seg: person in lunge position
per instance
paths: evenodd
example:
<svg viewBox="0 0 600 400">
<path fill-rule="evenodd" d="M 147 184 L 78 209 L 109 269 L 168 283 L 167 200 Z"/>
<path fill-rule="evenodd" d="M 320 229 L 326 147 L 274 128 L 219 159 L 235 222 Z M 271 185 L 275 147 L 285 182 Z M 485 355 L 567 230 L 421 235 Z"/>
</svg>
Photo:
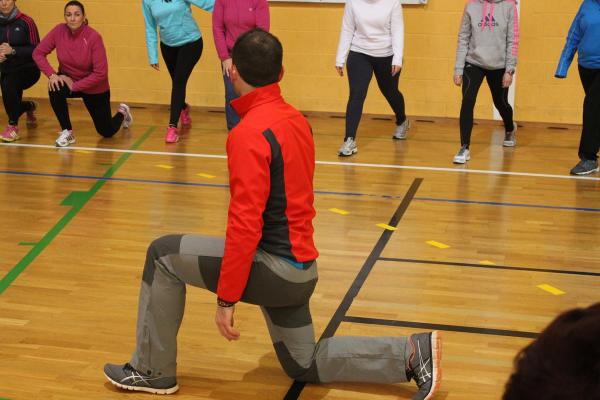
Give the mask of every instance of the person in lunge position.
<svg viewBox="0 0 600 400">
<path fill-rule="evenodd" d="M 142 280 L 138 314 L 136 350 L 127 364 L 105 364 L 104 372 L 109 381 L 120 388 L 163 394 L 173 393 L 178 390 L 176 375 L 177 335 L 183 315 L 187 284 L 217 293 L 216 324 L 221 335 L 230 340 L 238 340 L 241 336 L 232 323 L 236 302 L 241 301 L 261 306 L 276 353 L 285 372 L 293 379 L 312 383 L 343 381 L 385 383 L 415 381 L 419 389 L 412 399 L 430 399 L 440 383 L 441 342 L 437 332 L 415 334 L 408 337 L 331 337 L 316 343 L 309 308 L 309 301 L 317 282 L 317 251 L 313 242 L 313 178 L 315 162 L 314 145 L 311 128 L 302 114 L 283 100 L 278 83 L 283 75 L 281 42 L 274 36 L 260 29 L 254 29 L 240 36 L 232 49 L 231 81 L 240 97 L 231 103 L 242 119 L 227 137 L 227 149 L 231 195 L 225 239 L 190 234 L 165 236 L 154 241 L 148 249 Z"/>
<path fill-rule="evenodd" d="M 33 52 L 33 58 L 40 69 L 48 78 L 48 86 L 50 102 L 61 128 L 55 143 L 57 147 L 66 147 L 75 142 L 67 101 L 68 98 L 82 98 L 84 104 L 91 116 L 96 130 L 103 137 L 112 137 L 122 128 L 129 128 L 133 121 L 129 107 L 124 103 L 119 104 L 118 112 L 112 115 L 111 110 L 107 55 L 101 35 L 88 25 L 84 7 L 81 2 L 75 0 L 67 2 L 64 8 L 65 23 L 59 24 L 47 34 Z M 55 49 L 59 65 L 57 72 L 48 62 L 47 56 Z"/>
</svg>

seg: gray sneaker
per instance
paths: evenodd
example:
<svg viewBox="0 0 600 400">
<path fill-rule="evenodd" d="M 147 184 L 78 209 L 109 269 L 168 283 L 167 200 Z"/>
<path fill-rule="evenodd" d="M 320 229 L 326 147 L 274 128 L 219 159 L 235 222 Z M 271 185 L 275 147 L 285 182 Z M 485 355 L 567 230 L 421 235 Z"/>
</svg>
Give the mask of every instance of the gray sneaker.
<svg viewBox="0 0 600 400">
<path fill-rule="evenodd" d="M 569 172 L 573 175 L 587 175 L 599 171 L 599 168 L 597 160 L 593 160 L 581 159 L 580 162 Z"/>
<path fill-rule="evenodd" d="M 517 125 L 514 121 L 513 123 L 514 127 L 512 131 L 509 131 L 505 132 L 505 137 L 503 142 L 503 146 L 506 147 L 514 147 L 516 144 L 516 137 Z"/>
<path fill-rule="evenodd" d="M 175 377 L 152 377 L 138 371 L 128 363 L 122 365 L 106 364 L 104 367 L 104 373 L 107 379 L 114 385 L 122 389 L 134 391 L 139 391 L 157 394 L 171 394 L 176 392 L 179 388 Z"/>
<path fill-rule="evenodd" d="M 393 138 L 397 140 L 405 140 L 407 137 L 407 133 L 410 127 L 410 122 L 407 118 L 402 124 L 397 126 L 394 133 Z"/>
<path fill-rule="evenodd" d="M 437 331 L 410 335 L 407 345 L 412 346 L 412 355 L 409 362 L 408 378 L 415 380 L 419 390 L 412 398 L 414 400 L 428 400 L 432 398 L 438 388 L 441 381 L 441 339 Z"/>
<path fill-rule="evenodd" d="M 466 161 L 470 160 L 470 152 L 466 145 L 463 145 L 454 157 L 452 161 L 456 164 L 464 164 L 467 162 Z"/>
<path fill-rule="evenodd" d="M 339 157 L 340 156 L 350 156 L 356 153 L 358 149 L 355 141 L 353 137 L 348 137 L 344 142 L 340 148 L 338 152 Z"/>
</svg>

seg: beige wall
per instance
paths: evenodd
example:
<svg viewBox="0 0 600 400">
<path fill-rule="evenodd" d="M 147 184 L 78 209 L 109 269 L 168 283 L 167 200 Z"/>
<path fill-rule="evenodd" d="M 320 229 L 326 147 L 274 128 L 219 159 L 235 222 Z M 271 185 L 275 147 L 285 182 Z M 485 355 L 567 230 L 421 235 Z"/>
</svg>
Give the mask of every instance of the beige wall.
<svg viewBox="0 0 600 400">
<path fill-rule="evenodd" d="M 271 3 L 272 31 L 279 36 L 284 45 L 286 75 L 282 86 L 287 100 L 302 110 L 344 112 L 348 92 L 346 79 L 337 77 L 333 68 L 343 5 L 284 3 Z M 521 46 L 516 101 L 516 118 L 521 121 L 537 121 L 579 123 L 581 116 L 582 91 L 574 68 L 565 82 L 554 79 L 553 74 L 569 25 L 579 5 L 579 1 L 551 0 L 522 0 Z M 465 0 L 430 0 L 427 6 L 405 6 L 406 42 L 405 63 L 400 86 L 406 98 L 408 115 L 457 117 L 460 105 L 460 90 L 451 83 L 458 26 Z M 103 35 L 108 51 L 112 100 L 134 102 L 167 104 L 170 96 L 169 78 L 165 69 L 155 73 L 147 64 L 140 0 L 84 0 L 91 25 Z M 195 105 L 222 106 L 223 86 L 210 26 L 210 14 L 200 10 L 194 10 L 205 40 L 204 53 L 188 85 L 188 101 Z M 36 20 L 42 36 L 57 23 L 62 21 L 63 1 L 47 0 L 18 0 L 18 6 Z M 365 112 L 390 114 L 389 108 L 373 82 L 365 107 Z M 476 109 L 476 118 L 492 118 L 492 106 L 488 90 L 482 90 Z M 31 96 L 44 98 L 45 94 L 44 80 L 29 92 Z"/>
</svg>

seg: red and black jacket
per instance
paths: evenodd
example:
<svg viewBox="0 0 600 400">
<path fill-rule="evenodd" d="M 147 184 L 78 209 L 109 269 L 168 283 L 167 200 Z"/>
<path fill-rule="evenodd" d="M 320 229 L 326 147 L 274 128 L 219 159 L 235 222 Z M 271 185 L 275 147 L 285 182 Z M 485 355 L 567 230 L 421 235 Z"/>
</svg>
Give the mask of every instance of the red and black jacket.
<svg viewBox="0 0 600 400">
<path fill-rule="evenodd" d="M 272 84 L 253 91 L 233 101 L 232 105 L 242 118 L 241 122 L 230 132 L 227 142 L 227 150 L 231 199 L 229 206 L 224 258 L 222 262 L 217 292 L 219 299 L 229 303 L 237 302 L 241 298 L 247 283 L 256 249 L 260 248 L 272 254 L 300 263 L 316 260 L 318 253 L 314 245 L 312 220 L 316 214 L 313 205 L 313 178 L 315 162 L 314 142 L 310 125 L 303 115 L 283 100 L 278 84 Z"/>
<path fill-rule="evenodd" d="M 40 41 L 38 30 L 33 19 L 19 11 L 15 19 L 8 22 L 0 23 L 0 43 L 8 43 L 15 51 L 15 55 L 8 55 L 6 60 L 0 64 L 0 72 L 5 73 L 13 72 L 24 68 L 37 67 L 32 58 L 33 51 Z"/>
</svg>

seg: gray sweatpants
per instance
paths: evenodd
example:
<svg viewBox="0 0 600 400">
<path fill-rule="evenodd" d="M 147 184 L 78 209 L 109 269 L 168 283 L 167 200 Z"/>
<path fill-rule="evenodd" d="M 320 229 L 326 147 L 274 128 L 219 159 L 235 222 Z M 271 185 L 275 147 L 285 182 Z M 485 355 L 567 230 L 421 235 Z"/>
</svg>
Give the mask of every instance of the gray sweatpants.
<svg viewBox="0 0 600 400">
<path fill-rule="evenodd" d="M 263 311 L 277 356 L 285 372 L 293 379 L 308 382 L 326 382 L 341 381 L 386 383 L 407 382 L 406 367 L 410 351 L 406 337 L 333 337 L 316 342 L 309 307 L 309 300 L 317 281 L 316 261 L 300 270 L 281 258 L 257 248 L 247 286 L 240 301 L 259 305 Z M 224 239 L 192 235 L 169 235 L 156 240 L 149 246 L 143 274 L 139 302 L 136 350 L 130 363 L 136 369 L 149 375 L 168 377 L 176 375 L 177 335 L 183 316 L 187 284 L 216 291 L 224 248 Z"/>
</svg>

